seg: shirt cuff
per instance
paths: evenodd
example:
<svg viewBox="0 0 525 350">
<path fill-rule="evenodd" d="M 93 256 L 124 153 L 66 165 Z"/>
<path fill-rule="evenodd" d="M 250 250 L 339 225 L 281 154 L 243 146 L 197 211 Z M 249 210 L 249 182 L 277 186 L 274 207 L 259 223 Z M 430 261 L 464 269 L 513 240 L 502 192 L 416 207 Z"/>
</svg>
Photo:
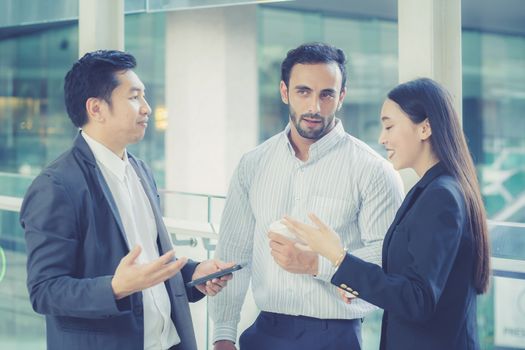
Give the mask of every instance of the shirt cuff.
<svg viewBox="0 0 525 350">
<path fill-rule="evenodd" d="M 216 325 L 214 330 L 213 343 L 214 343 L 220 340 L 228 340 L 234 342 L 232 343 L 236 343 L 237 333 L 237 329 L 236 324 L 232 323 L 224 323 L 219 326 Z"/>
<path fill-rule="evenodd" d="M 317 279 L 330 283 L 331 280 L 333 275 L 334 275 L 337 270 L 337 268 L 333 266 L 331 262 L 323 256 L 319 256 L 318 265 L 318 274 L 314 277 Z"/>
</svg>

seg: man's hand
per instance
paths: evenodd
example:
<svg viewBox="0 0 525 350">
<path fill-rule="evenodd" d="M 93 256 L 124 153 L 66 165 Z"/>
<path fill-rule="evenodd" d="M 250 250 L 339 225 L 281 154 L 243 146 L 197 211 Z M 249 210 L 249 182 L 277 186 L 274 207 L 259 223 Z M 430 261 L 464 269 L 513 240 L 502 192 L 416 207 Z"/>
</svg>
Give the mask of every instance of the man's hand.
<svg viewBox="0 0 525 350">
<path fill-rule="evenodd" d="M 236 350 L 234 343 L 228 340 L 220 340 L 214 343 L 214 350 Z"/>
<path fill-rule="evenodd" d="M 142 249 L 140 246 L 135 246 L 126 256 L 122 258 L 116 270 L 111 283 L 114 295 L 117 300 L 121 299 L 134 293 L 149 288 L 165 281 L 173 276 L 180 271 L 187 261 L 187 258 L 184 257 L 174 261 L 175 254 L 173 250 L 166 253 L 157 259 L 147 264 L 137 264 L 136 260 L 140 254 Z"/>
<path fill-rule="evenodd" d="M 236 263 L 225 263 L 221 261 L 213 259 L 199 263 L 196 268 L 192 277 L 192 281 L 210 274 L 233 266 Z M 202 293 L 209 296 L 213 296 L 220 292 L 226 285 L 228 280 L 232 280 L 232 273 L 219 278 L 215 278 L 203 284 L 195 286 Z"/>
<path fill-rule="evenodd" d="M 317 253 L 308 250 L 297 248 L 297 241 L 288 239 L 282 235 L 274 232 L 269 232 L 268 235 L 270 242 L 271 254 L 277 264 L 287 271 L 292 273 L 317 275 L 318 271 L 318 257 Z"/>
</svg>

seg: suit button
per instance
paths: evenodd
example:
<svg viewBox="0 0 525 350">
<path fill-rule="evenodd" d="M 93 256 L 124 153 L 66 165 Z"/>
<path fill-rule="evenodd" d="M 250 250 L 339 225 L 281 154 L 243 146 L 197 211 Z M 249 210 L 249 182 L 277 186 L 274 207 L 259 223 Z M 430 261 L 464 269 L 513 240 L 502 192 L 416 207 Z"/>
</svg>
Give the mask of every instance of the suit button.
<svg viewBox="0 0 525 350">
<path fill-rule="evenodd" d="M 137 316 L 142 316 L 143 312 L 143 308 L 140 306 L 135 306 L 133 310 L 134 315 Z"/>
<path fill-rule="evenodd" d="M 348 286 L 347 285 L 343 283 L 344 284 L 342 284 L 339 286 L 343 289 L 346 289 Z"/>
<path fill-rule="evenodd" d="M 356 296 L 356 297 L 360 294 L 356 291 L 352 291 L 352 294 Z"/>
</svg>

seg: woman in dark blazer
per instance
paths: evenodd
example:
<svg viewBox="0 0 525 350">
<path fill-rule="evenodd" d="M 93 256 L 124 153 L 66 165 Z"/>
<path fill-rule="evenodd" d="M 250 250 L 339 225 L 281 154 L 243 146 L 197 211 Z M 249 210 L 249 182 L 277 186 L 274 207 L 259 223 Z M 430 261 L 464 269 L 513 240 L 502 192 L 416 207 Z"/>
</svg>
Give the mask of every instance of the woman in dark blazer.
<svg viewBox="0 0 525 350">
<path fill-rule="evenodd" d="M 489 279 L 489 252 L 486 219 L 474 165 L 470 155 L 449 95 L 439 84 L 429 79 L 418 79 L 397 86 L 388 95 L 381 112 L 382 130 L 379 141 L 388 150 L 388 157 L 396 169 L 413 168 L 421 178 L 407 195 L 385 237 L 382 255 L 382 267 L 364 261 L 346 252 L 337 234 L 313 214 L 309 215 L 314 227 L 285 216 L 283 222 L 316 252 L 330 260 L 337 269 L 331 280 L 334 285 L 384 309 L 380 349 L 405 350 L 458 350 L 479 349 L 476 321 L 476 296 L 487 290 Z"/>
</svg>

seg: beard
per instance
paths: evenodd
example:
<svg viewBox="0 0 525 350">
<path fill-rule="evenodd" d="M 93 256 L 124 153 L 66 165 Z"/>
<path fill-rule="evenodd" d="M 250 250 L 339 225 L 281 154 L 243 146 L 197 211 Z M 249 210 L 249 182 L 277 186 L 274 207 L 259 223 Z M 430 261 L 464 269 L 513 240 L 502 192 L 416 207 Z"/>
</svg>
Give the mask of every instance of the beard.
<svg viewBox="0 0 525 350">
<path fill-rule="evenodd" d="M 298 119 L 296 113 L 290 105 L 289 110 L 290 120 L 295 127 L 299 135 L 307 139 L 314 140 L 318 140 L 330 131 L 334 125 L 335 113 L 325 117 L 317 113 L 308 113 L 302 114 Z M 302 126 L 301 123 L 307 117 L 309 120 L 318 121 L 317 127 Z"/>
</svg>

